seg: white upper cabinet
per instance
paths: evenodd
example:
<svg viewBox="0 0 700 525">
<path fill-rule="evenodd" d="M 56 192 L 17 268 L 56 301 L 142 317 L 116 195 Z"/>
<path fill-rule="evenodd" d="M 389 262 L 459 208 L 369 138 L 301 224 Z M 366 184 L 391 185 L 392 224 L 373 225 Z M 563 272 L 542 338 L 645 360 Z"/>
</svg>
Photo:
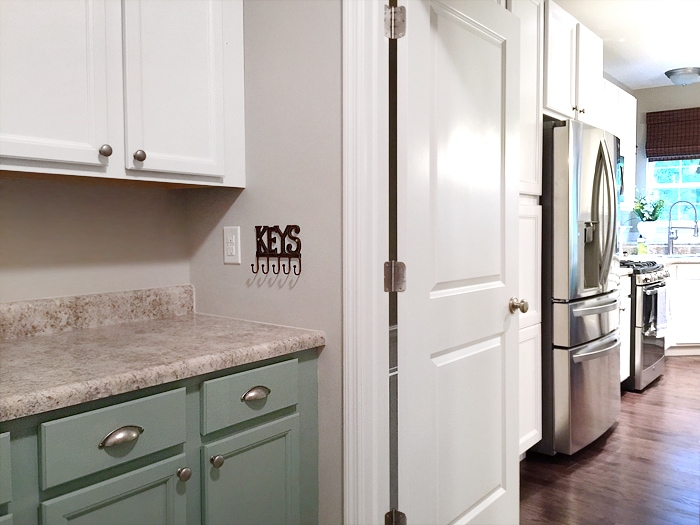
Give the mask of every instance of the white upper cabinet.
<svg viewBox="0 0 700 525">
<path fill-rule="evenodd" d="M 242 0 L 125 0 L 121 2 L 102 0 L 32 0 L 1 0 L 0 9 L 0 169 L 204 185 L 244 187 L 245 181 Z"/>
<path fill-rule="evenodd" d="M 4 157 L 76 163 L 98 166 L 107 163 L 107 158 L 98 153 L 103 143 L 109 143 L 107 91 L 105 2 L 38 0 L 29 2 L 22 0 L 1 0 L 0 5 L 0 155 Z"/>
<path fill-rule="evenodd" d="M 542 91 L 544 24 L 544 0 L 511 0 L 510 9 L 521 20 L 520 57 L 520 89 L 521 155 L 519 192 L 522 194 L 541 195 Z"/>
<path fill-rule="evenodd" d="M 601 82 L 603 71 L 603 44 L 602 40 L 554 2 L 546 1 L 545 69 L 544 108 L 546 113 L 559 118 L 574 118 L 597 126 L 602 112 L 599 107 Z"/>
</svg>

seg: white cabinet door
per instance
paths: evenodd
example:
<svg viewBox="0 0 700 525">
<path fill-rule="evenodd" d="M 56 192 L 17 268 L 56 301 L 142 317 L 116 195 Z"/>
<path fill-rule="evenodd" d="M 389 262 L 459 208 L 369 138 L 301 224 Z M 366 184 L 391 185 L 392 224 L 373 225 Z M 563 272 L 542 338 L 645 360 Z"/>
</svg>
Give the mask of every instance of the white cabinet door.
<svg viewBox="0 0 700 525">
<path fill-rule="evenodd" d="M 543 48 L 544 42 L 544 0 L 511 0 L 510 9 L 521 21 L 520 83 L 521 91 L 520 95 L 521 147 L 520 182 L 519 190 L 521 194 L 541 195 L 542 99 Z"/>
<path fill-rule="evenodd" d="M 224 34 L 223 3 L 219 0 L 130 0 L 124 3 L 124 52 L 126 132 L 125 162 L 127 169 L 223 176 L 225 168 L 224 141 Z M 140 150 L 144 152 L 145 160 L 140 161 L 135 153 Z"/>
<path fill-rule="evenodd" d="M 522 454 L 542 439 L 542 380 L 541 355 L 541 325 L 538 324 L 519 330 L 519 454 Z"/>
<path fill-rule="evenodd" d="M 625 211 L 631 211 L 633 206 L 635 194 L 635 183 L 637 148 L 637 99 L 632 95 L 621 89 L 620 88 L 618 95 L 619 118 L 621 122 L 619 134 L 617 134 L 620 139 L 620 154 L 624 157 L 623 178 L 623 183 L 621 205 L 621 209 Z"/>
<path fill-rule="evenodd" d="M 576 94 L 576 104 L 578 119 L 596 127 L 602 127 L 603 117 L 600 107 L 601 103 L 601 81 L 603 77 L 603 40 L 586 27 L 579 23 L 577 27 Z"/>
<path fill-rule="evenodd" d="M 519 210 L 519 298 L 527 300 L 529 304 L 528 312 L 519 314 L 519 329 L 541 323 L 541 263 L 542 207 L 536 204 L 528 204 L 526 197 L 521 196 Z"/>
<path fill-rule="evenodd" d="M 553 2 L 547 1 L 545 5 L 546 23 L 545 50 L 544 95 L 544 107 L 565 117 L 575 118 L 576 75 L 577 20 L 562 8 Z"/>
<path fill-rule="evenodd" d="M 107 157 L 99 155 L 99 146 L 112 142 L 108 134 L 105 0 L 1 0 L 0 5 L 0 157 L 96 165 L 107 164 Z"/>
</svg>

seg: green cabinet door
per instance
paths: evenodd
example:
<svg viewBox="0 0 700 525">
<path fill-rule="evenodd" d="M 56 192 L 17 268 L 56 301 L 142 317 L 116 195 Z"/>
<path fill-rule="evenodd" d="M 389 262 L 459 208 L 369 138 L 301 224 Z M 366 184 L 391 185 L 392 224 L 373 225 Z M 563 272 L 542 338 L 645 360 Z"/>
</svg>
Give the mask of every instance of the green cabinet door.
<svg viewBox="0 0 700 525">
<path fill-rule="evenodd" d="M 178 479 L 177 472 L 180 467 L 185 467 L 185 453 L 177 456 L 65 495 L 47 501 L 41 504 L 41 525 L 138 525 L 186 525 L 186 484 Z"/>
<path fill-rule="evenodd" d="M 299 518 L 299 415 L 295 414 L 272 422 L 261 425 L 202 447 L 203 497 L 204 525 L 298 525 Z M 211 457 L 224 461 L 218 468 L 212 464 Z"/>
</svg>

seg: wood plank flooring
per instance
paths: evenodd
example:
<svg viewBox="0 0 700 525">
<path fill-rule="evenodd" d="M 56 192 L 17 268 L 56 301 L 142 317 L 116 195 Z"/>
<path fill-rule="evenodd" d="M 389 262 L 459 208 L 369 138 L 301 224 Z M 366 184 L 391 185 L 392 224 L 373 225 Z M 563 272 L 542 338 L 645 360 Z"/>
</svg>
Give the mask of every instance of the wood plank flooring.
<svg viewBox="0 0 700 525">
<path fill-rule="evenodd" d="M 675 525 L 700 525 L 700 356 L 687 357 L 667 357 L 665 374 L 641 393 L 623 392 L 620 418 L 616 426 L 595 442 L 573 456 L 529 454 L 521 463 L 520 524 L 540 524 L 585 525 L 592 524 Z"/>
</svg>

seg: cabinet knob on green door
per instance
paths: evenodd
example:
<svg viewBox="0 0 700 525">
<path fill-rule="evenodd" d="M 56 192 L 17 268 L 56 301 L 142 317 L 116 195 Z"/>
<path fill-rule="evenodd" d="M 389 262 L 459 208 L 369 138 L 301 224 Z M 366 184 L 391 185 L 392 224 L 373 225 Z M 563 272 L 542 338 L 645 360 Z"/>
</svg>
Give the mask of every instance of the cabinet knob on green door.
<svg viewBox="0 0 700 525">
<path fill-rule="evenodd" d="M 177 470 L 177 477 L 178 477 L 180 481 L 184 482 L 188 481 L 191 477 L 192 473 L 191 469 L 188 467 L 182 467 Z"/>
<path fill-rule="evenodd" d="M 112 147 L 108 144 L 103 144 L 99 149 L 100 156 L 101 155 L 105 157 L 108 157 L 112 155 L 113 151 Z"/>
<path fill-rule="evenodd" d="M 222 455 L 213 455 L 215 456 L 211 456 L 210 461 L 214 468 L 219 468 L 224 465 L 225 459 Z"/>
<path fill-rule="evenodd" d="M 139 149 L 134 153 L 133 158 L 137 161 L 141 162 L 145 161 L 147 156 L 145 151 Z"/>
<path fill-rule="evenodd" d="M 99 443 L 98 448 L 101 449 L 122 445 L 136 441 L 144 431 L 144 428 L 136 425 L 128 425 L 116 429 L 111 432 Z"/>
</svg>

